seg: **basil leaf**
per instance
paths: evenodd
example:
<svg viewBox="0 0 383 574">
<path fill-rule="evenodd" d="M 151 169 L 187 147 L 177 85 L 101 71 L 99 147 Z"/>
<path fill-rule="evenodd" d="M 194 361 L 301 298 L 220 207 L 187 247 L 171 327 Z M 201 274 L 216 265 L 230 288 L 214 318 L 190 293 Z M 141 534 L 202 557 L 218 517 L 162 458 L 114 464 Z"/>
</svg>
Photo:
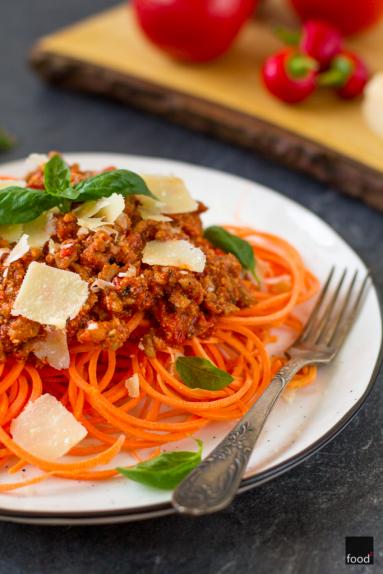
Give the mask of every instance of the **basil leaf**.
<svg viewBox="0 0 383 574">
<path fill-rule="evenodd" d="M 195 388 L 214 391 L 222 389 L 229 385 L 234 379 L 230 374 L 214 366 L 209 360 L 199 357 L 190 357 L 182 356 L 177 358 L 175 366 L 178 373 L 183 383 L 190 388 Z"/>
<path fill-rule="evenodd" d="M 53 155 L 45 165 L 44 170 L 44 181 L 45 189 L 48 194 L 62 197 L 73 200 L 77 198 L 79 192 L 72 187 L 70 181 L 70 170 L 68 166 L 61 156 L 57 155 Z"/>
<path fill-rule="evenodd" d="M 76 191 L 78 192 L 77 201 L 81 202 L 91 200 L 95 200 L 103 197 L 107 197 L 115 193 L 125 196 L 134 195 L 145 195 L 156 199 L 154 195 L 149 190 L 144 181 L 139 175 L 124 169 L 119 169 L 102 173 L 84 180 L 75 186 Z"/>
<path fill-rule="evenodd" d="M 178 451 L 164 452 L 159 456 L 143 462 L 131 467 L 125 468 L 118 467 L 116 470 L 121 474 L 135 481 L 152 487 L 169 490 L 173 489 L 201 462 L 202 448 L 202 441 L 196 439 L 198 446 L 197 452 L 187 451 Z"/>
<path fill-rule="evenodd" d="M 0 224 L 10 224 L 25 223 L 34 220 L 45 211 L 60 204 L 62 200 L 58 197 L 50 195 L 41 190 L 11 186 L 6 188 L 0 189 Z"/>
<path fill-rule="evenodd" d="M 204 235 L 209 242 L 215 246 L 226 252 L 231 253 L 239 260 L 243 268 L 252 272 L 255 277 L 255 265 L 256 264 L 253 250 L 250 244 L 246 241 L 230 233 L 220 226 L 211 226 L 205 230 Z"/>
</svg>

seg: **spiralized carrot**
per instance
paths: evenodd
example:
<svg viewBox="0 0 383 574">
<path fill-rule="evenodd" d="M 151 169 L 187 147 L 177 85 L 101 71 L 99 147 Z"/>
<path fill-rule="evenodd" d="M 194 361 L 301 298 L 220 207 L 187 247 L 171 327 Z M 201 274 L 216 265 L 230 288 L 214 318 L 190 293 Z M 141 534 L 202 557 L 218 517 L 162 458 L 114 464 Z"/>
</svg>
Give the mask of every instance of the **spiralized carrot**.
<svg viewBox="0 0 383 574">
<path fill-rule="evenodd" d="M 150 358 L 140 349 L 135 331 L 139 326 L 140 333 L 150 328 L 150 323 L 141 311 L 137 313 L 126 323 L 131 336 L 129 342 L 117 351 L 105 350 L 88 345 L 75 345 L 71 350 L 71 363 L 68 370 L 57 371 L 48 366 L 36 367 L 32 360 L 25 363 L 9 361 L 0 365 L 0 466 L 8 465 L 12 475 L 29 463 L 44 473 L 29 480 L 0 484 L 0 493 L 38 483 L 52 476 L 75 480 L 107 480 L 117 475 L 114 468 L 101 469 L 97 467 L 113 464 L 114 457 L 122 450 L 139 460 L 158 454 L 161 445 L 186 438 L 213 421 L 233 420 L 242 416 L 266 389 L 273 375 L 285 362 L 285 357 L 271 357 L 266 346 L 276 339 L 275 328 L 289 330 L 295 336 L 302 330 L 302 322 L 294 313 L 297 306 L 313 297 L 319 288 L 318 280 L 305 266 L 298 252 L 284 240 L 271 234 L 259 232 L 252 229 L 229 226 L 228 230 L 249 241 L 252 246 L 264 279 L 261 287 L 249 277 L 247 284 L 254 294 L 255 304 L 218 320 L 214 332 L 205 339 L 194 337 L 179 348 L 165 348 Z M 75 462 L 45 460 L 26 451 L 11 438 L 10 424 L 21 412 L 29 400 L 35 400 L 44 393 L 52 393 L 89 431 L 85 440 L 70 451 L 70 456 L 76 458 Z M 178 377 L 174 368 L 177 353 L 205 358 L 232 375 L 234 381 L 225 388 L 215 391 L 188 388 Z M 290 386 L 301 387 L 312 383 L 316 375 L 315 367 L 307 367 L 297 374 Z M 140 393 L 138 397 L 130 397 L 125 381 L 133 375 L 138 376 Z"/>
</svg>

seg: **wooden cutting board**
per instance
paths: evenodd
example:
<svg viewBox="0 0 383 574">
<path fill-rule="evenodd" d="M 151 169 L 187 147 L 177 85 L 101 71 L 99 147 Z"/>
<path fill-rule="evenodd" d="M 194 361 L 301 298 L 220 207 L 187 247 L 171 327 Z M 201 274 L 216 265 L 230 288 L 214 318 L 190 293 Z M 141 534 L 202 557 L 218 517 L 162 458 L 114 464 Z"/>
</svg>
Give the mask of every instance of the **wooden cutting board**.
<svg viewBox="0 0 383 574">
<path fill-rule="evenodd" d="M 211 133 L 259 152 L 288 166 L 302 170 L 337 187 L 346 193 L 362 198 L 371 205 L 383 211 L 383 142 L 369 130 L 364 121 L 361 110 L 361 101 L 346 102 L 338 99 L 331 92 L 321 91 L 299 106 L 287 106 L 272 98 L 262 87 L 259 71 L 264 58 L 281 46 L 272 34 L 272 26 L 264 20 L 255 20 L 246 25 L 235 45 L 227 55 L 216 62 L 200 65 L 192 65 L 173 61 L 146 41 L 135 22 L 131 9 L 122 5 L 41 39 L 31 52 L 31 62 L 36 71 L 46 80 L 69 87 L 109 96 L 125 103 L 146 109 L 193 128 Z M 347 43 L 349 47 L 358 51 L 367 61 L 372 71 L 383 68 L 383 24 Z"/>
</svg>

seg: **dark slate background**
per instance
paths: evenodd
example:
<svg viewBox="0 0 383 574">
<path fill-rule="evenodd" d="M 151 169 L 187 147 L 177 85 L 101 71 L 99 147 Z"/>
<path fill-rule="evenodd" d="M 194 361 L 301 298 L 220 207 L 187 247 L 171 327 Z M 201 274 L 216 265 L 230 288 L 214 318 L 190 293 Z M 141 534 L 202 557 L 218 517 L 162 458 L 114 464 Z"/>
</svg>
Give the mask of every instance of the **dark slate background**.
<svg viewBox="0 0 383 574">
<path fill-rule="evenodd" d="M 383 482 L 383 434 L 381 420 L 383 409 L 382 372 L 367 402 L 345 431 L 308 461 L 279 478 L 239 497 L 229 509 L 215 516 L 198 519 L 171 516 L 140 523 L 112 526 L 74 527 L 44 527 L 0 523 L 0 573 L 56 574 L 101 573 L 229 574 L 256 573 L 316 574 L 362 572 L 364 568 L 344 566 L 344 536 L 375 536 L 375 566 L 364 571 L 383 572 Z M 0 123 L 18 137 L 18 147 L 0 158 L 4 161 L 21 158 L 33 151 L 43 152 L 52 149 L 71 151 L 112 151 L 158 156 L 192 162 L 228 171 L 270 186 L 314 211 L 343 236 L 371 267 L 380 292 L 383 285 L 383 215 L 301 175 L 290 172 L 250 153 L 169 124 L 165 121 L 100 99 L 57 90 L 43 85 L 33 76 L 26 63 L 27 52 L 37 37 L 114 4 L 107 0 L 2 0 L 0 4 Z"/>
</svg>

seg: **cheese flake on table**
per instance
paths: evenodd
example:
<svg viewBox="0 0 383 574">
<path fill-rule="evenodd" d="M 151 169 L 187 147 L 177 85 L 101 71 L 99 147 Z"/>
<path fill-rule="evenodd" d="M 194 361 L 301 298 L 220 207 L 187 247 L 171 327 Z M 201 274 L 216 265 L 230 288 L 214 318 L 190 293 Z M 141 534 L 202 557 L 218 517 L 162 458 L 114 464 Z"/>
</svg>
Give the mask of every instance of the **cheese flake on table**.
<svg viewBox="0 0 383 574">
<path fill-rule="evenodd" d="M 32 262 L 29 266 L 13 306 L 12 315 L 20 315 L 42 324 L 55 326 L 61 328 L 65 327 L 66 321 L 75 317 L 80 311 L 88 298 L 88 284 L 77 274 L 70 271 L 53 268 L 43 263 Z"/>
<path fill-rule="evenodd" d="M 41 360 L 46 362 L 55 369 L 60 370 L 69 368 L 70 361 L 70 357 L 67 340 L 67 335 L 65 329 L 52 329 L 47 332 L 45 339 L 35 342 L 32 348 L 33 353 Z"/>
<path fill-rule="evenodd" d="M 20 446 L 29 453 L 44 459 L 53 460 L 63 456 L 87 435 L 87 431 L 65 407 L 53 396 L 49 394 L 44 394 L 34 401 L 29 402 L 17 418 L 12 421 L 11 432 L 13 440 Z"/>
<path fill-rule="evenodd" d="M 206 259 L 205 255 L 200 248 L 195 247 L 186 240 L 173 240 L 161 241 L 155 240 L 147 243 L 143 251 L 142 262 L 151 265 L 173 266 L 197 272 L 202 272 L 205 267 Z"/>
</svg>

